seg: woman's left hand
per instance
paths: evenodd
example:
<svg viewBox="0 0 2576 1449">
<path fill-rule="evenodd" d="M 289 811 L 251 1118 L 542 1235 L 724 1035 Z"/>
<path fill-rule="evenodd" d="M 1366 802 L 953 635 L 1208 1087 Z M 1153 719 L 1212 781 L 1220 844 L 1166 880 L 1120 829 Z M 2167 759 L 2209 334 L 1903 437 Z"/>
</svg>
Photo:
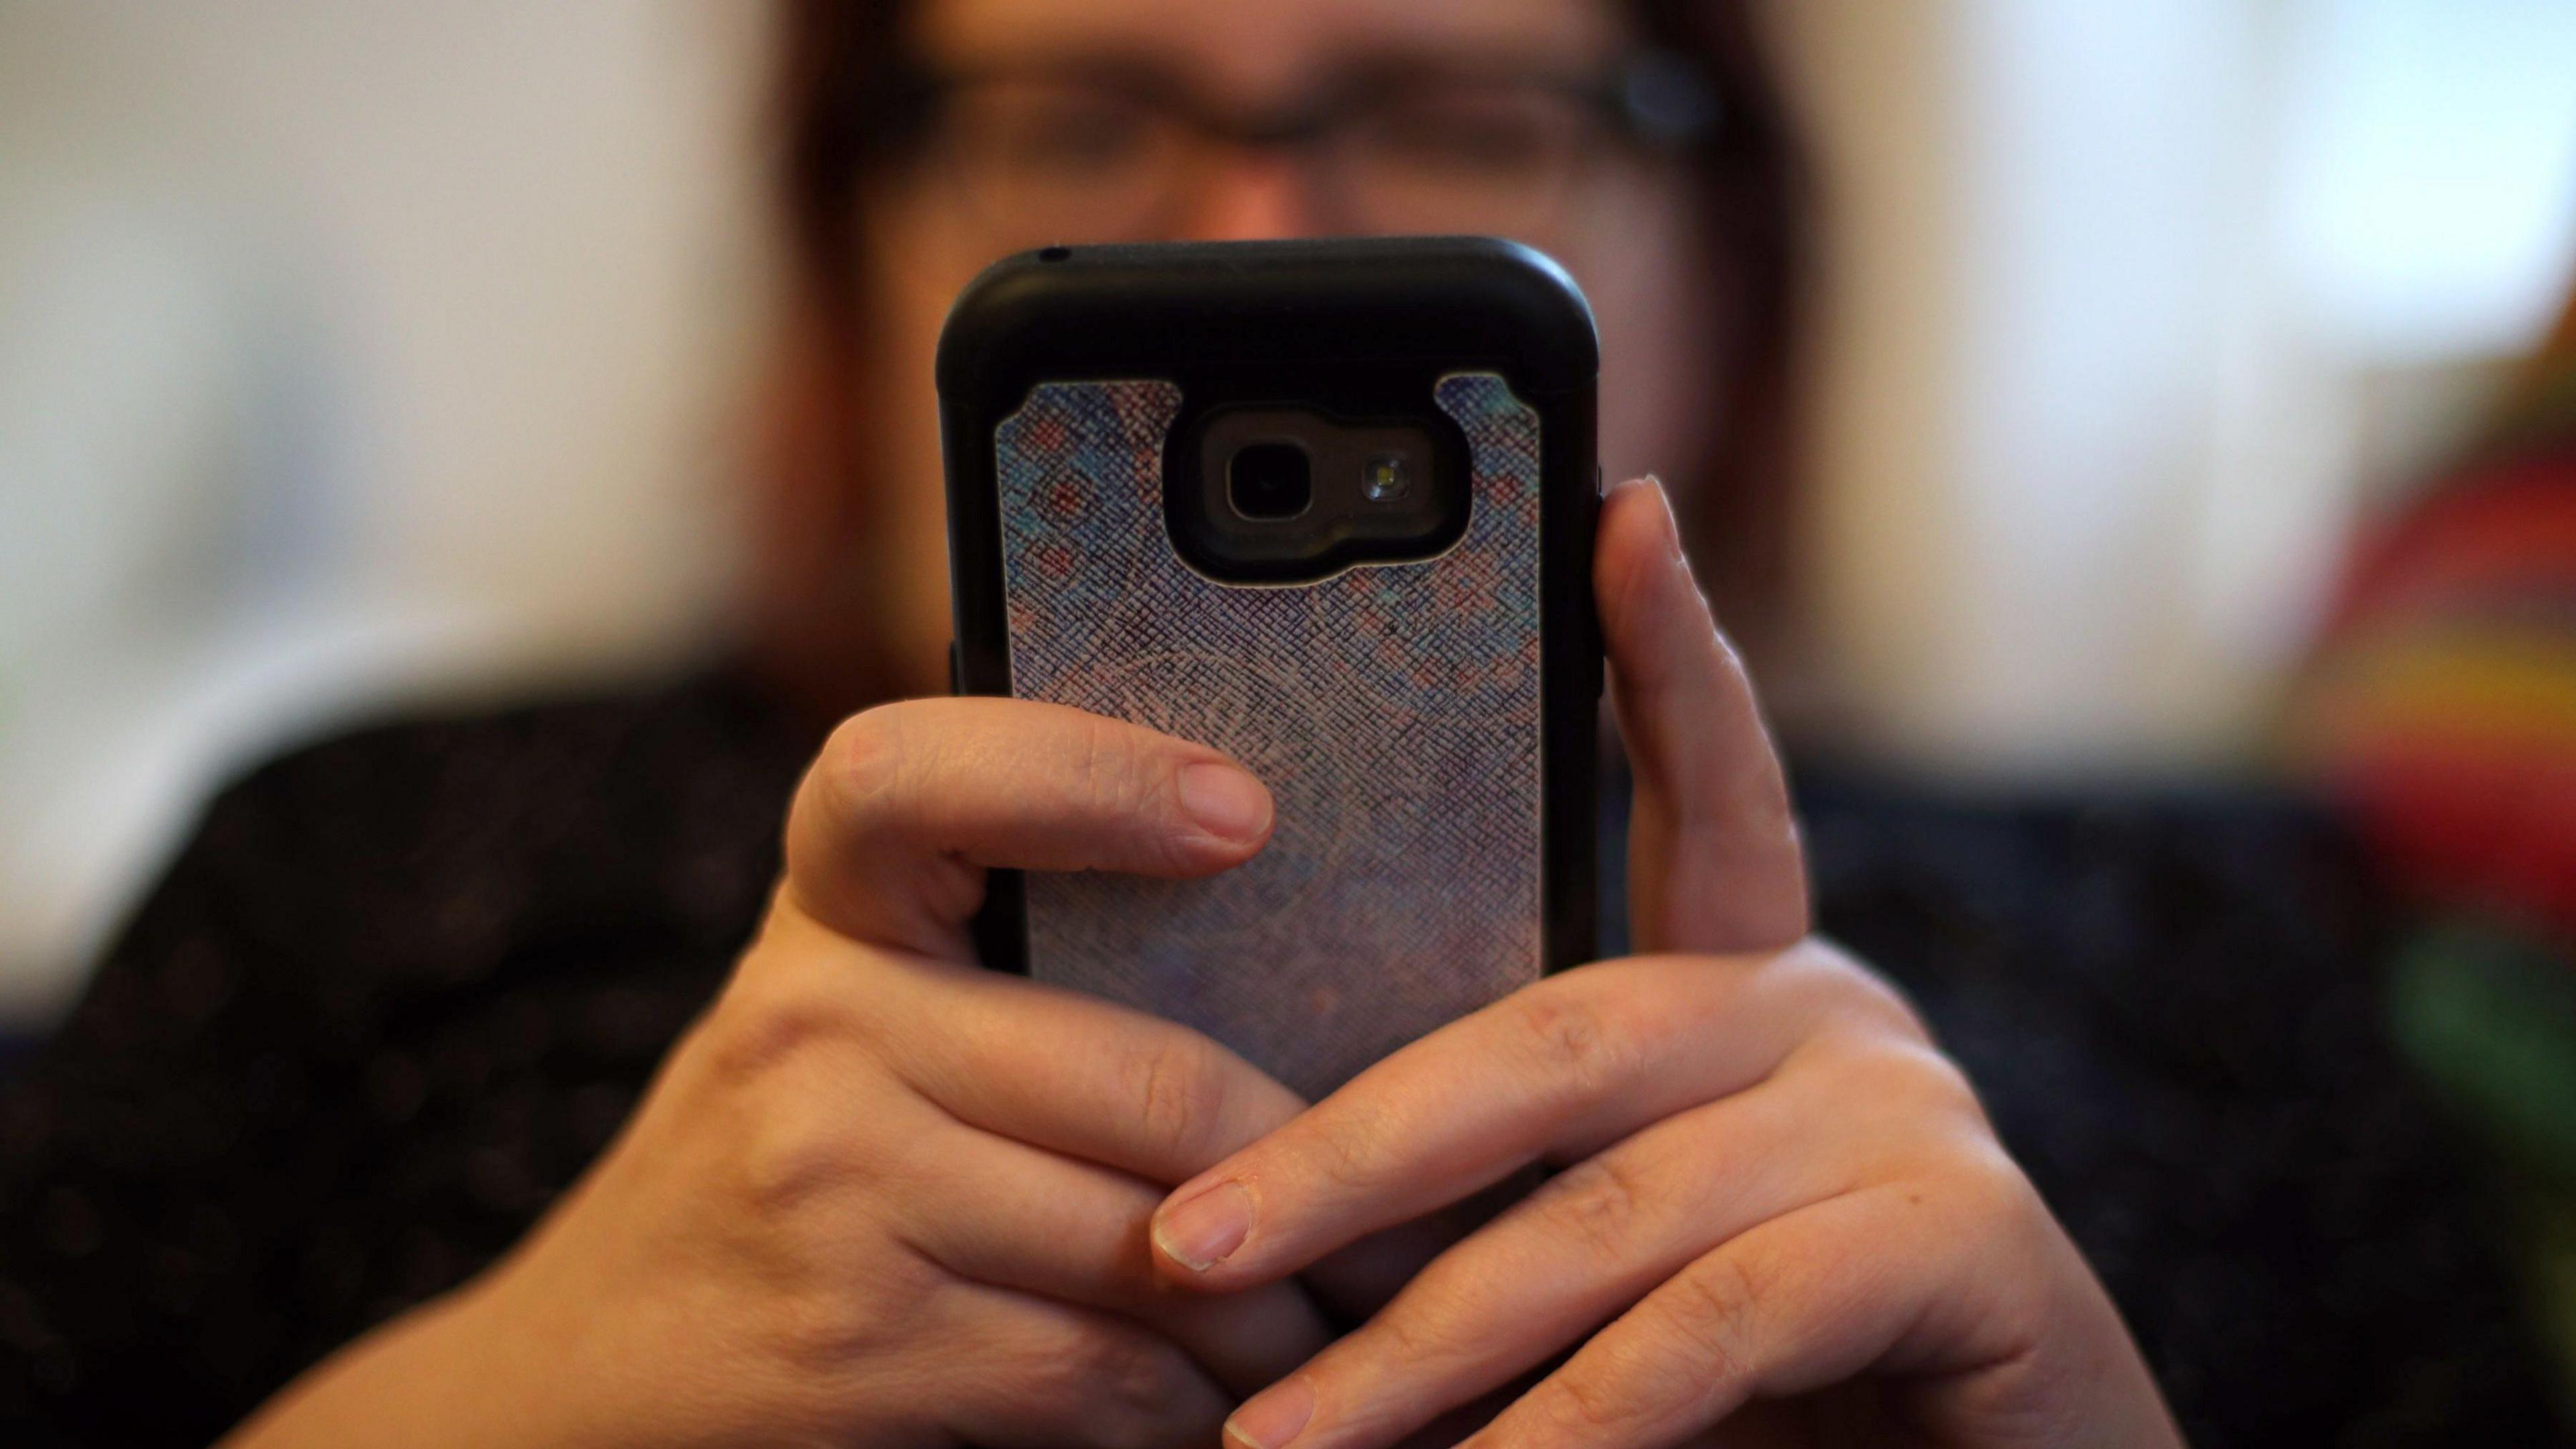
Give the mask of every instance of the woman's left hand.
<svg viewBox="0 0 2576 1449">
<path fill-rule="evenodd" d="M 1223 1293 L 1281 1279 L 1364 1237 L 1458 1202 L 1534 1164 L 1562 1170 L 1427 1265 L 1372 1318 L 1234 1413 L 1228 1439 L 1258 1449 L 1355 1449 L 1392 1444 L 1436 1421 L 1486 1424 L 1472 1444 L 1649 1446 L 1708 1436 L 1730 1444 L 1910 1443 L 1967 1446 L 2178 1445 L 2178 1434 L 2107 1295 L 1992 1132 L 1970 1088 L 1892 987 L 1807 934 L 1804 871 L 1782 779 L 1743 672 L 1708 618 L 1658 488 L 1630 484 L 1604 504 L 1596 579 L 1619 709 L 1638 783 L 1631 847 L 1632 923 L 1646 954 L 1554 975 L 1397 1052 L 1297 1118 L 1175 1190 L 1154 1218 L 1157 1266 L 1176 1283 Z"/>
</svg>

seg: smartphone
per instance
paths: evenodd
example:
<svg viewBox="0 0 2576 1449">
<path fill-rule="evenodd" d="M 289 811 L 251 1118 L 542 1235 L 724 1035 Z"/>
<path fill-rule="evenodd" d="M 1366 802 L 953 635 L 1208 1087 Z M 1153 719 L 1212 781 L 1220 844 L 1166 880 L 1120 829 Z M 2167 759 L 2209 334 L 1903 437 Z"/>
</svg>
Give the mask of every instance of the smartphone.
<svg viewBox="0 0 2576 1449">
<path fill-rule="evenodd" d="M 976 933 L 985 964 L 1097 993 L 1201 1029 L 1312 1099 L 1413 1038 L 1593 954 L 1597 719 L 1602 673 L 1589 576 L 1600 486 L 1594 446 L 1598 347 L 1588 306 L 1563 270 L 1533 249 L 1494 239 L 1408 238 L 1047 248 L 998 262 L 960 294 L 938 347 L 960 692 L 1050 701 L 1128 720 L 1223 749 L 1263 779 L 1277 802 L 1274 837 L 1249 864 L 1204 880 L 996 873 Z"/>
</svg>

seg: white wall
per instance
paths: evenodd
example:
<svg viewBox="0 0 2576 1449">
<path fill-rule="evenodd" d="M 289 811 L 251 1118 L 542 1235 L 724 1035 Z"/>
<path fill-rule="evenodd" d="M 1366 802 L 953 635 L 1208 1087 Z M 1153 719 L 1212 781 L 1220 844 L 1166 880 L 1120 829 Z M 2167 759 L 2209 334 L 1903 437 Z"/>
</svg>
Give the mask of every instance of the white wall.
<svg viewBox="0 0 2576 1449">
<path fill-rule="evenodd" d="M 2387 439 L 2392 408 L 2410 433 L 2437 423 L 2456 377 L 2535 338 L 2576 267 L 2576 7 L 2561 0 L 2143 0 L 2107 6 L 2044 0 L 1782 0 L 1772 7 L 1824 167 L 1828 280 L 1814 436 L 1820 471 L 1811 552 L 1838 721 L 1853 747 L 1947 773 L 1999 775 L 2229 766 L 2248 754 L 2283 662 L 2294 656 L 2367 473 L 2425 457 L 2422 439 Z"/>
<path fill-rule="evenodd" d="M 666 650 L 704 620 L 729 556 L 723 489 L 745 355 L 767 291 L 754 134 L 763 6 L 683 0 L 442 0 L 436 5 L 265 0 L 175 6 L 144 0 L 15 0 L 0 7 L 0 1016 L 57 1003 L 100 931 L 217 775 L 278 741 L 388 696 Z"/>
</svg>

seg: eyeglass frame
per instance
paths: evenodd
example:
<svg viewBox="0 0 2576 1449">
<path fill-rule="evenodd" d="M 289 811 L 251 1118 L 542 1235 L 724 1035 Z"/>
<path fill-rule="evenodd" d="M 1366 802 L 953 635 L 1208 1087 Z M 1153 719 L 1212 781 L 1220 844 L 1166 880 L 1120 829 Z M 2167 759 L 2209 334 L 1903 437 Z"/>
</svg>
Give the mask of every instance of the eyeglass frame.
<svg viewBox="0 0 2576 1449">
<path fill-rule="evenodd" d="M 876 162 L 919 156 L 944 100 L 971 86 L 1023 80 L 1071 81 L 1099 86 L 1175 119 L 1202 139 L 1251 151 L 1295 150 L 1328 138 L 1367 99 L 1403 82 L 1436 79 L 1447 83 L 1529 86 L 1576 103 L 1607 124 L 1611 137 L 1645 152 L 1673 152 L 1710 144 L 1723 129 L 1727 113 L 1716 85 L 1701 66 L 1671 51 L 1642 47 L 1630 50 L 1591 76 L 1485 61 L 1463 63 L 1406 55 L 1361 58 L 1327 69 L 1323 84 L 1309 89 L 1295 104 L 1249 118 L 1209 103 L 1204 92 L 1154 65 L 1109 55 L 940 69 L 906 59 L 891 61 L 862 93 L 871 98 L 860 134 L 874 142 L 860 152 Z"/>
</svg>

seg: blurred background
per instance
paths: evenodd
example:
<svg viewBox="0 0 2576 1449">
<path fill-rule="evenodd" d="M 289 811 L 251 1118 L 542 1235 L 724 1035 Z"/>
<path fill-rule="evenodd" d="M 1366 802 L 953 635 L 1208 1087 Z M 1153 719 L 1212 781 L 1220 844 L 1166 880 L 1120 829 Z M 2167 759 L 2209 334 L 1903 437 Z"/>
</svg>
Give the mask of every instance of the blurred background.
<svg viewBox="0 0 2576 1449">
<path fill-rule="evenodd" d="M 734 507 L 754 349 L 778 297 L 759 151 L 766 7 L 693 0 L 450 0 L 436 7 L 265 0 L 177 8 L 131 0 L 12 0 L 0 6 L 0 1024 L 36 1031 L 77 993 L 83 966 L 215 785 L 254 759 L 357 715 L 674 659 L 718 630 L 739 551 Z M 1850 756 L 1937 779 L 2010 782 L 2232 776 L 2264 759 L 2285 672 L 2310 640 L 2354 523 L 2400 499 L 2480 418 L 2502 375 L 2545 331 L 2576 272 L 2576 11 L 2566 0 L 2155 0 L 2078 7 L 2039 0 L 1799 0 L 1774 6 L 1776 41 L 1816 148 L 1823 207 L 1822 306 L 1810 353 L 1808 566 L 1815 666 L 1784 702 Z"/>
</svg>

